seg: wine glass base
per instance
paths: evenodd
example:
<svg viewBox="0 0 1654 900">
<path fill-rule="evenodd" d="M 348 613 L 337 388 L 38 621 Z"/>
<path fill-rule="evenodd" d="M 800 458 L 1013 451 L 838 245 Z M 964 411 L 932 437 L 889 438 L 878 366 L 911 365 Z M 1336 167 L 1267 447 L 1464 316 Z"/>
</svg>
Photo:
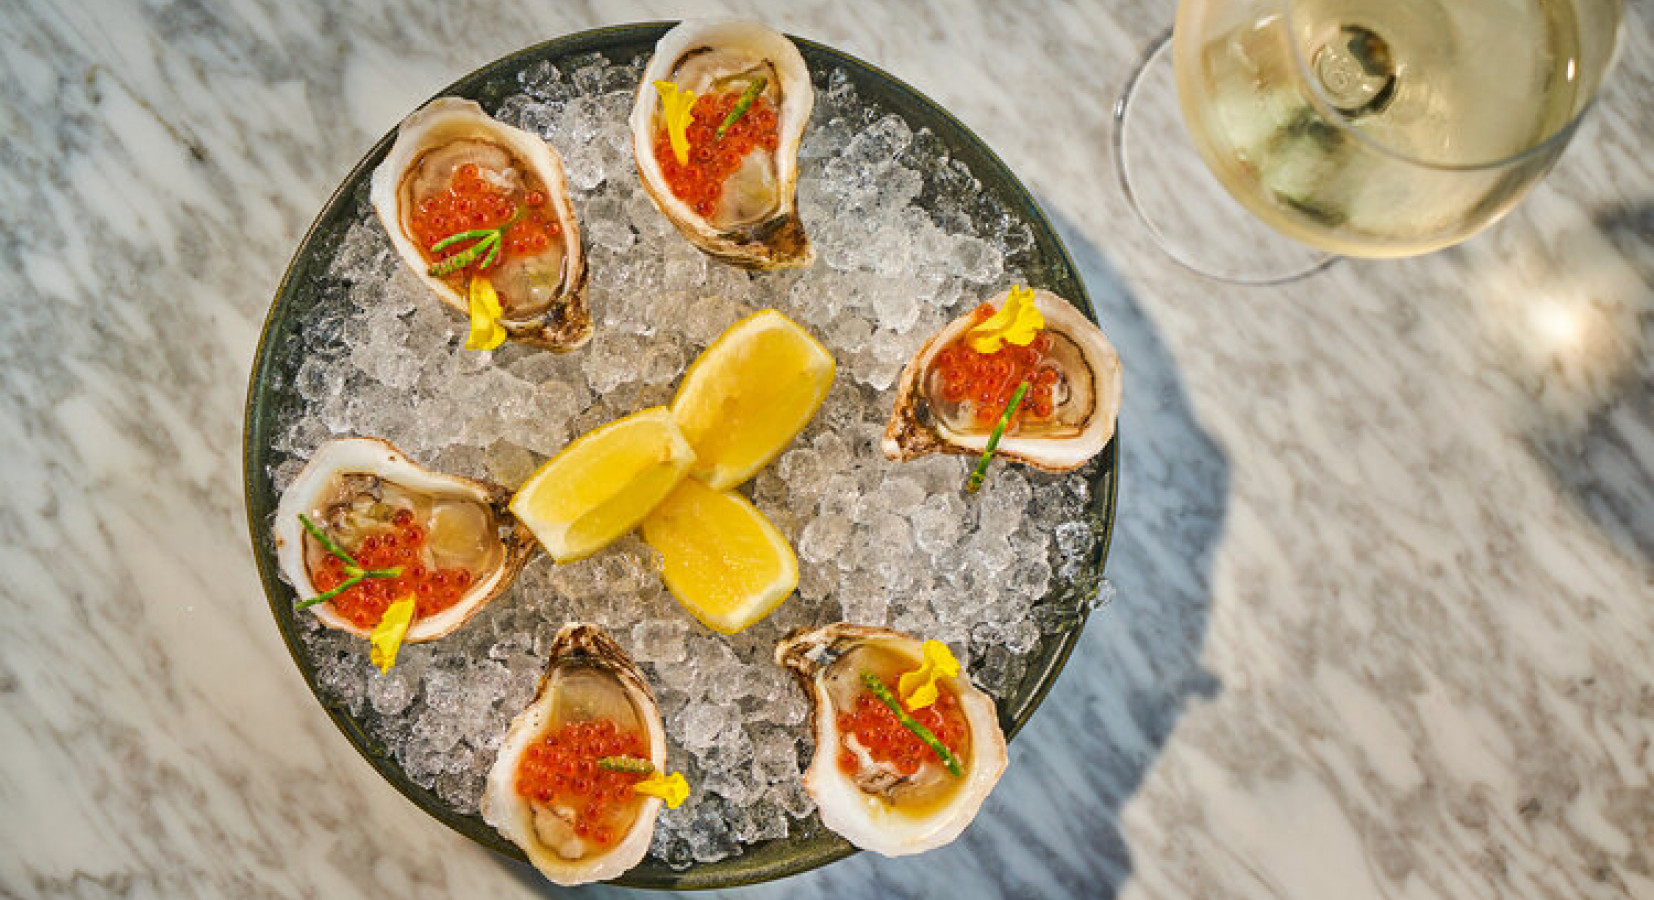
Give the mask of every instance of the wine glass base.
<svg viewBox="0 0 1654 900">
<path fill-rule="evenodd" d="M 1116 172 L 1129 204 L 1160 247 L 1175 263 L 1209 278 L 1242 285 L 1268 285 L 1294 281 L 1323 270 L 1340 258 L 1296 241 L 1269 228 L 1233 198 L 1208 169 L 1188 133 L 1182 119 L 1171 55 L 1171 34 L 1169 30 L 1149 49 L 1132 73 L 1114 107 L 1114 156 Z"/>
</svg>

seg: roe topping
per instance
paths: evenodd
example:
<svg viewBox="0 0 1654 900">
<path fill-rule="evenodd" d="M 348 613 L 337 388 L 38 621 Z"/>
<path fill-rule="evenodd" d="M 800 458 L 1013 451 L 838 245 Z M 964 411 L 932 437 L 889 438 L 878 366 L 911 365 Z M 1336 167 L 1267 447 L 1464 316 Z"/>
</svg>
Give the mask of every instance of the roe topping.
<svg viewBox="0 0 1654 900">
<path fill-rule="evenodd" d="M 643 776 L 600 769 L 597 762 L 601 757 L 620 756 L 647 759 L 648 752 L 641 734 L 622 730 L 610 720 L 588 720 L 566 724 L 529 746 L 518 769 L 515 788 L 521 796 L 553 808 L 570 818 L 570 827 L 576 836 L 606 847 L 621 836 L 635 813 L 640 796 L 632 789 Z"/>
<path fill-rule="evenodd" d="M 692 121 L 686 131 L 690 149 L 688 165 L 679 163 L 672 149 L 668 129 L 662 126 L 656 133 L 654 153 L 673 195 L 691 207 L 701 217 L 710 217 L 717 208 L 726 181 L 740 166 L 743 159 L 755 150 L 774 151 L 779 147 L 776 109 L 766 97 L 760 96 L 753 101 L 748 111 L 727 129 L 720 139 L 715 132 L 738 102 L 740 91 L 697 97 L 692 110 Z"/>
<path fill-rule="evenodd" d="M 510 258 L 533 256 L 547 249 L 561 234 L 561 226 L 545 208 L 547 198 L 543 187 L 531 175 L 523 174 L 521 186 L 508 187 L 505 179 L 475 163 L 465 163 L 456 168 L 445 189 L 423 198 L 415 206 L 409 222 L 414 239 L 427 261 L 434 264 L 465 251 L 472 242 L 460 241 L 434 253 L 430 248 L 444 239 L 466 231 L 501 227 L 521 209 L 526 208 L 525 215 L 505 230 L 497 267 Z M 447 281 L 462 287 L 477 271 L 480 260 L 447 275 Z"/>
<path fill-rule="evenodd" d="M 1053 416 L 1055 409 L 1055 392 L 1063 376 L 1046 358 L 1054 342 L 1050 332 L 1041 331 L 1028 346 L 1020 347 L 1006 342 L 994 353 L 982 353 L 972 348 L 963 336 L 940 351 L 933 361 L 933 376 L 942 399 L 951 404 L 969 404 L 972 421 L 984 430 L 991 428 L 1003 413 L 1020 383 L 1027 381 L 1030 385 L 1028 392 L 1014 414 L 1006 433 L 1014 433 L 1022 422 L 1045 422 Z M 985 321 L 996 312 L 991 304 L 982 304 L 972 312 L 976 323 Z"/>
</svg>

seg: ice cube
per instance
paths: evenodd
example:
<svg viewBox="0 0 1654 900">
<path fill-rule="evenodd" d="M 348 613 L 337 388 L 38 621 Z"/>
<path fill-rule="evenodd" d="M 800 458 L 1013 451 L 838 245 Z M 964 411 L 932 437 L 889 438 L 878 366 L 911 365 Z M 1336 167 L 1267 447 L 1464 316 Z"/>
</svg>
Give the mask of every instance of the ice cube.
<svg viewBox="0 0 1654 900">
<path fill-rule="evenodd" d="M 1093 538 L 1090 528 L 1085 522 L 1065 522 L 1056 528 L 1054 533 L 1055 541 L 1059 553 L 1066 557 L 1081 557 L 1090 550 Z"/>
<path fill-rule="evenodd" d="M 850 522 L 844 518 L 836 516 L 821 516 L 809 522 L 804 528 L 798 544 L 798 551 L 802 559 L 814 563 L 827 563 L 843 551 L 850 537 Z"/>
<path fill-rule="evenodd" d="M 911 516 L 914 543 L 923 551 L 935 555 L 952 546 L 958 538 L 963 525 L 964 504 L 954 494 L 932 494 Z"/>
<path fill-rule="evenodd" d="M 698 753 L 709 748 L 714 744 L 726 723 L 725 709 L 721 704 L 699 703 L 687 707 L 681 716 L 681 739 L 685 747 L 691 751 Z"/>
<path fill-rule="evenodd" d="M 680 619 L 657 619 L 638 622 L 632 629 L 632 641 L 633 655 L 640 661 L 680 662 L 686 658 L 685 638 L 688 632 L 688 625 Z"/>
</svg>

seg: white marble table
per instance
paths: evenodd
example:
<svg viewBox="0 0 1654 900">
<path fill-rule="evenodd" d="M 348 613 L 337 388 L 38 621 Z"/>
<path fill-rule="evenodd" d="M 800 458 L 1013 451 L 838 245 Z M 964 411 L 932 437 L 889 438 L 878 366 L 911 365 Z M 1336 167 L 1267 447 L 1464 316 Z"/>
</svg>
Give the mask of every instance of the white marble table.
<svg viewBox="0 0 1654 900">
<path fill-rule="evenodd" d="M 1226 288 L 1176 270 L 1131 219 L 1107 168 L 1108 104 L 1138 51 L 1170 20 L 1171 3 L 1130 0 L 1050 10 L 1042 3 L 640 3 L 154 2 L 14 0 L 1 8 L 0 193 L 0 598 L 0 897 L 525 897 L 544 890 L 536 874 L 477 847 L 416 810 L 358 758 L 310 696 L 270 622 L 245 535 L 238 450 L 246 376 L 266 305 L 300 234 L 340 177 L 408 109 L 462 73 L 530 42 L 599 24 L 737 11 L 876 61 L 955 111 L 1020 173 L 1060 226 L 1128 368 L 1122 510 L 1109 569 L 1121 599 L 1093 620 L 1068 670 L 1013 749 L 1010 771 L 977 823 L 954 846 L 914 860 L 856 859 L 736 896 L 1479 898 L 1654 897 L 1654 163 L 1654 14 L 1630 4 L 1620 67 L 1594 115 L 1548 181 L 1508 220 L 1459 249 L 1401 263 L 1349 263 L 1285 289 Z"/>
</svg>

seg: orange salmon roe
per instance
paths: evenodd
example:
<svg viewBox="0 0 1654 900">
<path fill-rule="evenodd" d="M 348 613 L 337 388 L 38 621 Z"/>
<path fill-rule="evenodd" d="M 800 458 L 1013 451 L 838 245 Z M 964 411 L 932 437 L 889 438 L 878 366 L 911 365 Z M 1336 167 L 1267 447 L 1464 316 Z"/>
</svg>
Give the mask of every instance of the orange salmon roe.
<svg viewBox="0 0 1654 900">
<path fill-rule="evenodd" d="M 853 711 L 839 713 L 837 722 L 842 741 L 838 757 L 840 769 L 850 775 L 859 769 L 858 759 L 849 746 L 848 739 L 853 734 L 874 760 L 890 765 L 904 775 L 912 775 L 924 762 L 943 763 L 932 748 L 906 727 L 887 706 L 870 692 L 864 692 L 857 697 Z M 926 708 L 910 711 L 910 715 L 955 753 L 966 733 L 966 725 L 956 697 L 946 690 L 941 690 L 936 701 Z"/>
<path fill-rule="evenodd" d="M 1019 347 L 1005 341 L 997 352 L 986 354 L 977 352 L 963 336 L 939 352 L 934 363 L 943 399 L 951 403 L 974 402 L 974 423 L 985 429 L 991 428 L 1003 413 L 1020 382 L 1029 381 L 1030 387 L 1007 429 L 1008 434 L 1024 421 L 1036 422 L 1049 420 L 1054 413 L 1054 391 L 1060 380 L 1060 373 L 1044 361 L 1054 339 L 1042 330 L 1027 347 Z M 996 311 L 990 304 L 982 304 L 972 314 L 978 324 L 991 317 Z"/>
<path fill-rule="evenodd" d="M 613 842 L 625 824 L 624 816 L 638 796 L 632 788 L 643 776 L 612 772 L 598 767 L 597 759 L 608 756 L 648 757 L 641 734 L 622 730 L 613 722 L 605 719 L 568 723 L 528 747 L 517 772 L 516 789 L 521 796 L 543 803 L 576 810 L 573 829 L 578 836 L 604 846 Z"/>
<path fill-rule="evenodd" d="M 689 164 L 680 164 L 672 149 L 668 131 L 663 127 L 658 131 L 654 145 L 654 153 L 672 193 L 704 217 L 710 216 L 716 208 L 725 182 L 747 155 L 756 150 L 774 151 L 778 145 L 777 116 L 774 106 L 763 95 L 757 98 L 742 117 L 727 130 L 722 138 L 716 137 L 716 130 L 738 102 L 740 91 L 731 91 L 719 95 L 698 97 L 692 108 L 692 121 L 686 130 L 689 146 Z"/>
<path fill-rule="evenodd" d="M 426 197 L 416 204 L 410 223 L 414 238 L 428 262 L 435 263 L 465 251 L 474 242 L 462 241 L 433 253 L 431 247 L 448 237 L 465 231 L 500 227 L 520 208 L 527 207 L 527 214 L 505 232 L 496 266 L 512 256 L 531 256 L 544 250 L 561 234 L 561 225 L 546 207 L 547 197 L 542 187 L 528 175 L 525 190 L 507 190 L 487 178 L 476 163 L 466 163 L 456 169 L 445 190 Z M 447 277 L 457 283 L 464 283 L 477 269 L 481 259 Z"/>
<path fill-rule="evenodd" d="M 393 579 L 369 578 L 328 601 L 340 615 L 359 627 L 370 628 L 377 625 L 391 603 L 412 593 L 416 598 L 416 619 L 432 615 L 453 606 L 471 585 L 475 575 L 468 570 L 458 567 L 431 569 L 426 566 L 424 547 L 428 535 L 410 510 L 403 509 L 392 515 L 392 530 L 367 537 L 356 548 L 345 548 L 363 568 L 402 567 L 402 576 Z M 311 572 L 311 580 L 318 591 L 330 590 L 348 580 L 343 561 L 328 553 L 319 567 Z"/>
</svg>

